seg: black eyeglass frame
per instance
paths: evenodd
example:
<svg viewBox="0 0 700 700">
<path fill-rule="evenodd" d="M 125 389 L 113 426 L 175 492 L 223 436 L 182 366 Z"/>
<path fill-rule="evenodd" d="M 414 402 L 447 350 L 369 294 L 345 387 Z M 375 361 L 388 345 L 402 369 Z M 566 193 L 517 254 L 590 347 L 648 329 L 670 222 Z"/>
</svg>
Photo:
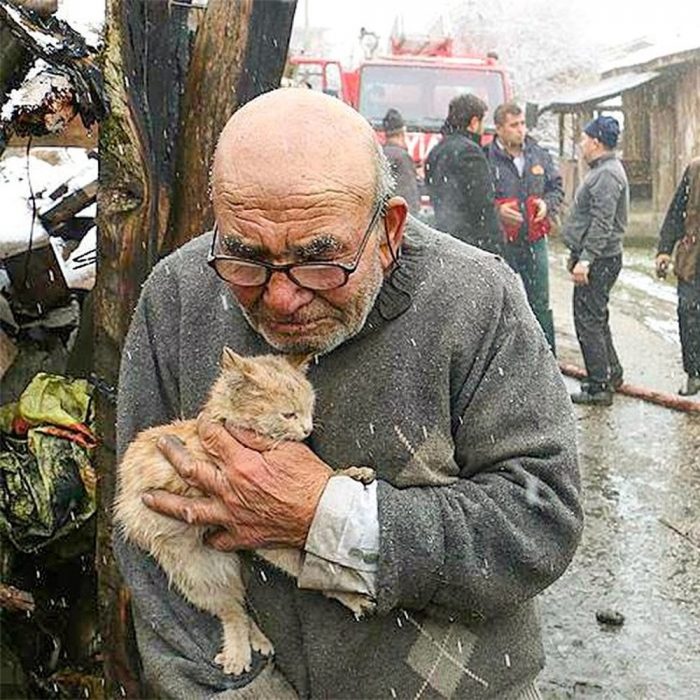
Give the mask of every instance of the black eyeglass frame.
<svg viewBox="0 0 700 700">
<path fill-rule="evenodd" d="M 212 243 L 207 259 L 207 263 L 224 282 L 244 287 L 263 287 L 268 283 L 273 273 L 278 272 L 285 274 L 293 283 L 302 288 L 314 291 L 326 291 L 340 288 L 346 285 L 351 274 L 355 272 L 359 264 L 372 232 L 379 219 L 385 212 L 386 198 L 382 198 L 376 205 L 359 247 L 352 263 L 347 264 L 329 261 L 281 264 L 275 264 L 262 261 L 253 261 L 230 255 L 214 253 L 219 232 L 218 223 L 214 224 Z M 264 280 L 258 284 L 243 285 L 226 279 L 215 267 L 218 260 L 230 260 L 246 265 L 264 269 L 266 273 Z M 293 270 L 300 267 L 328 268 L 339 269 L 345 276 L 340 284 L 329 287 L 314 288 L 299 282 L 293 275 Z"/>
</svg>

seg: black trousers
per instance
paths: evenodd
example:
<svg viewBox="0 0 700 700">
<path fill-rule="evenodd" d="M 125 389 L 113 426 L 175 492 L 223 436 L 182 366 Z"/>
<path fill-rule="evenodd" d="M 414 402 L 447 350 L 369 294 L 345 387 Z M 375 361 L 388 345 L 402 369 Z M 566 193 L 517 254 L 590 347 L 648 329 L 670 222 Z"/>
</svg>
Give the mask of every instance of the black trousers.
<svg viewBox="0 0 700 700">
<path fill-rule="evenodd" d="M 691 282 L 678 281 L 678 318 L 684 370 L 690 377 L 700 377 L 700 286 Z"/>
<path fill-rule="evenodd" d="M 610 292 L 618 277 L 622 266 L 622 255 L 596 259 L 589 267 L 589 284 L 575 287 L 573 298 L 573 311 L 576 334 L 580 345 L 591 388 L 594 392 L 607 388 L 611 378 L 622 376 L 623 370 L 613 343 L 609 325 L 609 313 L 608 308 Z"/>
</svg>

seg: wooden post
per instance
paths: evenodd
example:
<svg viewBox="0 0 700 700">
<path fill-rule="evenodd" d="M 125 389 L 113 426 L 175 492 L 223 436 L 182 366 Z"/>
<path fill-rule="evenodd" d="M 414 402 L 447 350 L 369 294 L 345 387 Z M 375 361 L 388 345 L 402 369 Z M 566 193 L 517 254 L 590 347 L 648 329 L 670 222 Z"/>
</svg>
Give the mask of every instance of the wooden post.
<svg viewBox="0 0 700 700">
<path fill-rule="evenodd" d="M 207 12 L 198 32 L 187 80 L 187 88 L 183 99 L 176 176 L 171 218 L 162 252 L 169 252 L 194 236 L 210 228 L 213 222 L 208 194 L 208 178 L 217 137 L 226 122 L 236 109 L 254 97 L 280 85 L 297 0 L 209 0 Z"/>
<path fill-rule="evenodd" d="M 100 443 L 96 459 L 98 475 L 98 526 L 97 545 L 98 595 L 107 697 L 141 697 L 136 658 L 130 636 L 128 596 L 113 559 L 111 509 L 115 490 L 116 392 L 121 350 L 142 283 L 161 254 L 200 230 L 207 207 L 207 168 L 219 131 L 236 106 L 280 82 L 296 2 L 283 0 L 210 0 L 199 25 L 192 61 L 189 57 L 188 14 L 203 11 L 162 0 L 108 0 L 103 65 L 105 91 L 112 110 L 99 129 L 100 176 L 98 195 L 98 275 L 94 292 L 96 408 Z M 184 227 L 165 237 L 173 202 L 183 205 L 174 212 Z"/>
<path fill-rule="evenodd" d="M 98 574 L 98 609 L 100 621 L 107 697 L 137 697 L 141 696 L 137 668 L 132 660 L 127 643 L 129 628 L 123 585 L 113 558 L 111 544 L 111 505 L 115 492 L 116 410 L 116 390 L 121 349 L 131 314 L 138 297 L 140 287 L 155 259 L 155 251 L 150 243 L 153 217 L 153 187 L 146 129 L 138 98 L 133 95 L 135 85 L 134 64 L 127 17 L 134 4 L 128 0 L 108 0 L 106 7 L 106 22 L 103 74 L 105 90 L 112 110 L 101 126 L 99 140 L 100 166 L 100 186 L 98 192 L 98 272 L 94 294 L 94 370 L 98 384 L 95 403 L 99 446 L 96 452 L 98 515 L 96 562 Z"/>
</svg>

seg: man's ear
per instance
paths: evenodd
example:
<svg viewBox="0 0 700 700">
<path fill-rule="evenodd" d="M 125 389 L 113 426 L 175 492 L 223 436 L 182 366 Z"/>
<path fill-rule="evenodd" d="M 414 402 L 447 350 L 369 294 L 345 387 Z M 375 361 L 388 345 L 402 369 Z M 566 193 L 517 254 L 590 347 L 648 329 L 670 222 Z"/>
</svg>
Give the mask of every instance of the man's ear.
<svg viewBox="0 0 700 700">
<path fill-rule="evenodd" d="M 399 196 L 393 196 L 385 205 L 386 212 L 383 218 L 385 230 L 380 243 L 380 255 L 382 267 L 385 271 L 388 270 L 398 256 L 403 239 L 405 225 L 408 212 L 407 204 L 404 198 Z"/>
</svg>

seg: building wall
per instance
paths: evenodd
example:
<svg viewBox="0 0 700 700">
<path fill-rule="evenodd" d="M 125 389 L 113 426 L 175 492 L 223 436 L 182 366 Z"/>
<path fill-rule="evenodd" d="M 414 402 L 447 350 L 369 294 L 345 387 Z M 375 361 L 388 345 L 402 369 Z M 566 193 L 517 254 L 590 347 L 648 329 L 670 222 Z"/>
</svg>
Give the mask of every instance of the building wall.
<svg viewBox="0 0 700 700">
<path fill-rule="evenodd" d="M 684 170 L 688 163 L 693 157 L 700 156 L 700 61 L 669 70 L 669 79 L 656 89 L 651 100 L 650 129 L 652 177 L 653 189 L 653 207 L 656 212 L 662 213 L 666 211 Z"/>
<path fill-rule="evenodd" d="M 676 88 L 676 149 L 677 159 L 675 171 L 676 181 L 680 179 L 685 168 L 691 159 L 700 155 L 700 60 L 686 66 L 678 81 Z"/>
</svg>

